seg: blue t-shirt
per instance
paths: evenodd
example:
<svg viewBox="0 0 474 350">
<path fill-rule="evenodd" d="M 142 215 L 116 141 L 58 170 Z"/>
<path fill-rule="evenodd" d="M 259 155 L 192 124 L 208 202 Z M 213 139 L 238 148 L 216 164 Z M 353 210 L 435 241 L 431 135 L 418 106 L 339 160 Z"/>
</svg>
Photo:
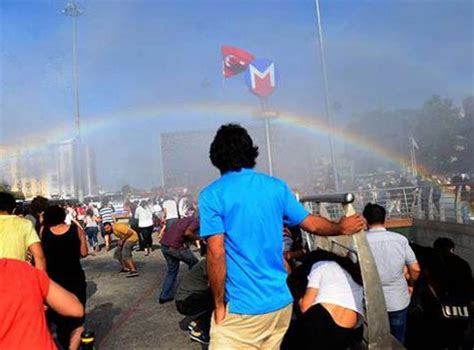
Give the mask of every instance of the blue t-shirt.
<svg viewBox="0 0 474 350">
<path fill-rule="evenodd" d="M 309 214 L 298 201 L 284 182 L 251 169 L 243 169 L 238 172 L 228 172 L 208 186 L 200 193 L 199 202 L 201 236 L 205 237 L 225 233 L 226 266 L 227 270 L 225 296 L 232 313 L 253 315 L 272 312 L 284 307 L 293 301 L 286 283 L 287 274 L 283 262 L 283 217 L 292 225 L 299 225 Z"/>
</svg>

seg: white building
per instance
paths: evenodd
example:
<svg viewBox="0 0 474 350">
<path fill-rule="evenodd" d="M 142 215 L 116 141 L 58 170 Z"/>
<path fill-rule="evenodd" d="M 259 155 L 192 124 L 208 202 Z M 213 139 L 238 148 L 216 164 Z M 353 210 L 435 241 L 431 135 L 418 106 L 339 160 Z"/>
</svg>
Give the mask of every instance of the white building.
<svg viewBox="0 0 474 350">
<path fill-rule="evenodd" d="M 77 198 L 78 194 L 79 185 L 75 175 L 75 166 L 76 148 L 74 140 L 68 140 L 63 142 L 47 145 L 39 150 L 27 152 L 20 150 L 11 151 L 4 147 L 0 147 L 0 183 L 5 183 L 11 186 L 11 190 L 23 192 L 27 200 L 39 195 L 51 198 Z M 95 170 L 95 160 L 93 151 L 86 146 L 80 168 L 83 183 L 82 187 L 85 194 L 95 194 L 97 190 L 97 186 Z"/>
</svg>

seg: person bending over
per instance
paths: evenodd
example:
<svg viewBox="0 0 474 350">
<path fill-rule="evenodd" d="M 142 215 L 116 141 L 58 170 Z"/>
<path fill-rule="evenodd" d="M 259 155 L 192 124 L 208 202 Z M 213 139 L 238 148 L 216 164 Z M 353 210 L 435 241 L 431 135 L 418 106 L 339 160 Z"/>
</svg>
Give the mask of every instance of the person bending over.
<svg viewBox="0 0 474 350">
<path fill-rule="evenodd" d="M 299 302 L 302 313 L 301 320 L 301 336 L 307 349 L 345 349 L 352 343 L 355 333 L 355 329 L 361 324 L 363 313 L 363 295 L 362 280 L 358 266 L 349 259 L 334 255 L 333 260 L 325 260 L 314 263 L 309 274 L 306 292 Z"/>
<path fill-rule="evenodd" d="M 126 224 L 120 223 L 113 224 L 109 223 L 104 223 L 104 229 L 107 234 L 113 234 L 119 239 L 118 244 L 115 250 L 114 254 L 114 258 L 119 261 L 122 267 L 120 271 L 122 273 L 127 273 L 126 278 L 136 277 L 139 275 L 137 271 L 136 265 L 132 255 L 132 251 L 139 239 L 137 232 L 130 228 L 130 226 Z"/>
</svg>

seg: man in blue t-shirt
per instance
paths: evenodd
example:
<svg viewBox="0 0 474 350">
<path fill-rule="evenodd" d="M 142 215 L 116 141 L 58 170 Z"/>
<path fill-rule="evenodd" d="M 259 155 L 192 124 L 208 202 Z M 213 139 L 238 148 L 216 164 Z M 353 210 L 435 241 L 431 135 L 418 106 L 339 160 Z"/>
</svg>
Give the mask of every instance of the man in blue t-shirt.
<svg viewBox="0 0 474 350">
<path fill-rule="evenodd" d="M 201 237 L 207 237 L 208 245 L 208 275 L 214 298 L 215 310 L 211 325 L 211 340 L 210 349 L 231 349 L 254 348 L 278 349 L 290 322 L 292 307 L 292 299 L 286 283 L 286 273 L 283 260 L 283 244 L 282 233 L 284 216 L 290 226 L 299 225 L 306 231 L 319 235 L 329 235 L 350 234 L 360 231 L 365 226 L 362 217 L 358 214 L 342 219 L 338 224 L 309 214 L 297 200 L 288 187 L 282 180 L 257 172 L 253 169 L 258 155 L 258 149 L 245 129 L 238 125 L 223 125 L 218 131 L 210 147 L 210 157 L 212 164 L 220 170 L 222 176 L 208 186 L 200 193 L 199 200 Z"/>
</svg>

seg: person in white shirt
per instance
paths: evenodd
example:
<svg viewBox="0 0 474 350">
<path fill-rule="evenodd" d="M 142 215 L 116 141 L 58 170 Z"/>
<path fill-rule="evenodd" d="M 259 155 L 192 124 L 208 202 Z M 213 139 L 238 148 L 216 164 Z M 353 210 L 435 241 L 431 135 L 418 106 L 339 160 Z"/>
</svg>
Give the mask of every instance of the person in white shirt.
<svg viewBox="0 0 474 350">
<path fill-rule="evenodd" d="M 166 222 L 166 227 L 169 227 L 175 222 L 179 219 L 178 205 L 176 201 L 177 200 L 171 199 L 173 198 L 168 198 L 162 203 L 162 207 L 164 211 L 164 214 Z"/>
<path fill-rule="evenodd" d="M 346 349 L 353 342 L 356 328 L 361 324 L 363 313 L 363 295 L 362 280 L 359 267 L 348 258 L 341 257 L 335 254 L 331 254 L 331 259 L 319 261 L 312 266 L 308 279 L 306 292 L 299 302 L 300 308 L 303 313 L 300 325 L 302 339 L 304 339 L 305 349 Z"/>
<path fill-rule="evenodd" d="M 159 203 L 159 201 L 157 200 L 155 200 L 155 204 L 152 207 L 152 213 L 161 220 L 163 213 L 163 209 Z"/>
<path fill-rule="evenodd" d="M 143 200 L 138 207 L 135 212 L 135 217 L 138 221 L 139 232 L 142 237 L 143 241 L 143 247 L 145 251 L 145 256 L 148 256 L 150 253 L 152 245 L 153 219 L 153 213 L 149 201 Z"/>
</svg>

